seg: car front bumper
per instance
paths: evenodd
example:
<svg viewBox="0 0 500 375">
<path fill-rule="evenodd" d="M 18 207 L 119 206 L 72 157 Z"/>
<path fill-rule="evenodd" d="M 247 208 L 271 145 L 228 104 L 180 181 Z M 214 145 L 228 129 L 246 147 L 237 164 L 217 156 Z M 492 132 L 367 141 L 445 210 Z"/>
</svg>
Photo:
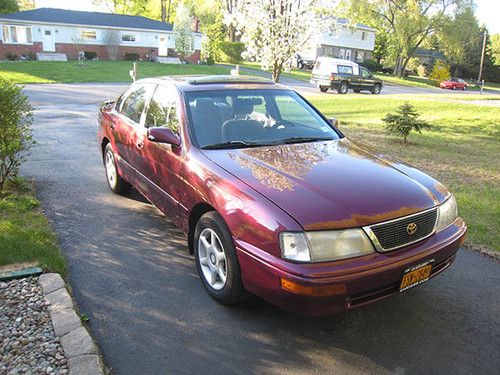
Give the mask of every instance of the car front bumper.
<svg viewBox="0 0 500 375">
<path fill-rule="evenodd" d="M 282 308 L 301 315 L 318 316 L 331 314 L 358 307 L 398 293 L 404 271 L 410 267 L 433 259 L 431 278 L 448 268 L 454 260 L 456 252 L 465 239 L 467 227 L 461 218 L 457 218 L 453 224 L 428 238 L 410 246 L 385 253 L 377 253 L 350 259 L 311 264 L 287 262 L 253 246 L 235 239 L 239 263 L 241 268 L 243 284 L 248 291 Z M 310 297 L 295 294 L 284 289 L 281 283 L 282 278 L 307 287 L 346 286 L 338 288 L 344 292 L 327 297 Z"/>
</svg>

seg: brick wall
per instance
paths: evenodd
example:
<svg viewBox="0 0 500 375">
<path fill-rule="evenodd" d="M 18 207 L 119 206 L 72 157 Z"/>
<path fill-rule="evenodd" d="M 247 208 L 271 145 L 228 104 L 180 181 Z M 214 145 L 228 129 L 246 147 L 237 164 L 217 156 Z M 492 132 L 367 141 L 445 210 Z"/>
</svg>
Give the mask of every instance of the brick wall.
<svg viewBox="0 0 500 375">
<path fill-rule="evenodd" d="M 102 45 L 85 45 L 78 48 L 71 44 L 56 43 L 56 53 L 64 53 L 70 59 L 77 59 L 80 50 L 98 53 L 97 54 L 100 60 L 108 60 L 108 55 L 106 47 Z M 23 54 L 32 53 L 30 54 L 35 54 L 39 52 L 43 52 L 43 46 L 41 42 L 36 42 L 31 45 L 23 45 L 3 44 L 0 40 L 0 59 L 6 59 L 5 55 L 9 53 L 17 55 L 19 57 Z M 125 53 L 135 53 L 139 54 L 141 59 L 146 61 L 149 59 L 145 56 L 158 56 L 158 48 L 126 46 L 119 46 L 118 51 L 118 60 L 125 60 Z M 196 50 L 188 59 L 190 63 L 197 63 L 200 58 L 200 50 Z"/>
<path fill-rule="evenodd" d="M 19 59 L 22 54 L 34 54 L 38 52 L 43 52 L 43 46 L 41 42 L 34 42 L 33 45 L 24 45 L 8 44 L 4 44 L 0 40 L 0 59 L 6 59 L 6 54 L 13 54 L 18 56 Z"/>
</svg>

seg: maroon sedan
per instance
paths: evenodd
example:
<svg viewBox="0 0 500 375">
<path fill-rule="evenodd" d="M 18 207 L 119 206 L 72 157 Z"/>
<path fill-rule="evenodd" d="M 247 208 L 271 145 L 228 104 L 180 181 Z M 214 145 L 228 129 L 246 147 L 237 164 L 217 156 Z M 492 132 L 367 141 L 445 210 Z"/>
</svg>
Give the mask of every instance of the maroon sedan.
<svg viewBox="0 0 500 375">
<path fill-rule="evenodd" d="M 457 89 L 466 90 L 467 86 L 467 82 L 462 79 L 458 78 L 451 78 L 451 79 L 444 81 L 440 83 L 440 87 L 444 89 L 450 89 L 455 90 Z"/>
<path fill-rule="evenodd" d="M 465 237 L 466 225 L 458 215 L 454 197 L 442 184 L 420 171 L 391 158 L 363 149 L 349 140 L 315 108 L 296 92 L 263 79 L 248 77 L 213 76 L 146 79 L 135 82 L 116 102 L 108 103 L 100 109 L 98 137 L 109 186 L 113 192 L 123 194 L 135 187 L 187 234 L 190 252 L 194 253 L 199 276 L 206 290 L 214 299 L 223 304 L 236 303 L 252 293 L 291 311 L 311 315 L 329 314 L 363 305 L 421 284 L 448 268 Z"/>
</svg>

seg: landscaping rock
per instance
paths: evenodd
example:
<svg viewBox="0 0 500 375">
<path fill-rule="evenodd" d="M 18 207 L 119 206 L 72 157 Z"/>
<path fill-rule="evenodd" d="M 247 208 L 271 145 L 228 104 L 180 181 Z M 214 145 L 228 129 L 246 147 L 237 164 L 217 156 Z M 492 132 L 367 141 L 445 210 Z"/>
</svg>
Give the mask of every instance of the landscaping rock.
<svg viewBox="0 0 500 375">
<path fill-rule="evenodd" d="M 36 277 L 8 281 L 0 283 L 0 374 L 62 374 L 69 372 L 68 364 L 60 359 L 65 359 L 61 344 L 52 326 L 49 312 L 42 289 L 38 284 Z"/>
</svg>

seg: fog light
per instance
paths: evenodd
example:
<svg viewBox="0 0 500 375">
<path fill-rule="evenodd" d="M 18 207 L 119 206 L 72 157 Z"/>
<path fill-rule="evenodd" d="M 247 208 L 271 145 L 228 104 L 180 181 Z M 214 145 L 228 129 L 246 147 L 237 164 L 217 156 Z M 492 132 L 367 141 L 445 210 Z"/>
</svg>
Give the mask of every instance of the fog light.
<svg viewBox="0 0 500 375">
<path fill-rule="evenodd" d="M 325 297 L 329 296 L 345 294 L 347 292 L 347 288 L 345 284 L 339 284 L 319 286 L 309 286 L 298 284 L 290 280 L 280 278 L 281 287 L 285 290 L 292 293 L 299 295 L 315 297 Z"/>
</svg>

